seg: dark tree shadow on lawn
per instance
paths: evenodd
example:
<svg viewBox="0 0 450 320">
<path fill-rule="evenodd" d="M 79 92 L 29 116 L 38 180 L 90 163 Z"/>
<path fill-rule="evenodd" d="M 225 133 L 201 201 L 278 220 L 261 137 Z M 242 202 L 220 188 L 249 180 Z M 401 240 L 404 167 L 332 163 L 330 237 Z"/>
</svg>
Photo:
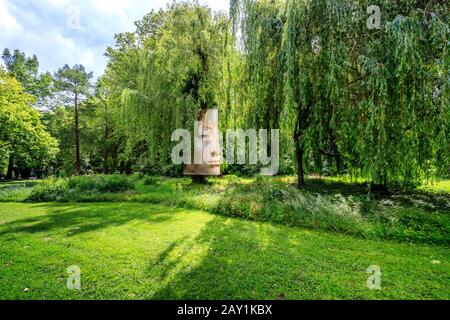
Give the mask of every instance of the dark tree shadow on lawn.
<svg viewBox="0 0 450 320">
<path fill-rule="evenodd" d="M 427 211 L 434 211 L 439 210 L 450 213 L 450 193 L 442 192 L 431 192 L 424 190 L 414 190 L 408 191 L 397 189 L 393 189 L 388 192 L 381 190 L 374 189 L 370 190 L 367 183 L 362 183 L 340 182 L 323 179 L 317 179 L 307 178 L 306 187 L 299 191 L 311 195 L 318 195 L 332 197 L 339 195 L 345 198 L 352 197 L 358 199 L 366 213 L 378 209 L 375 204 L 385 201 L 391 202 L 393 206 L 403 208 L 411 208 L 418 207 Z M 258 187 L 258 183 L 253 183 L 246 186 L 251 190 Z M 285 187 L 289 184 L 284 182 L 278 182 L 274 185 Z M 267 183 L 271 184 L 270 179 Z M 296 186 L 292 185 L 293 189 Z"/>
<path fill-rule="evenodd" d="M 424 283 L 431 281 L 444 282 L 442 273 L 424 273 L 410 262 L 411 255 L 420 257 L 415 248 L 388 246 L 382 242 L 352 239 L 345 237 L 322 233 L 318 234 L 305 231 L 300 231 L 287 227 L 278 227 L 263 223 L 243 223 L 236 219 L 216 217 L 205 225 L 200 234 L 194 241 L 199 246 L 208 248 L 201 260 L 194 265 L 186 267 L 186 261 L 182 257 L 190 254 L 186 241 L 192 244 L 193 239 L 176 241 L 164 251 L 157 260 L 159 264 L 163 263 L 164 268 L 157 270 L 163 285 L 156 293 L 147 295 L 146 299 L 165 300 L 230 300 L 317 299 L 397 299 L 402 297 L 407 293 L 416 293 L 418 299 L 435 299 L 442 295 L 442 289 L 428 291 L 423 289 Z M 384 285 L 390 289 L 379 291 L 367 289 L 367 266 L 379 263 L 389 272 L 384 278 Z M 148 277 L 155 276 L 155 266 L 152 261 L 148 267 Z M 393 274 L 407 274 L 408 276 L 394 279 Z"/>
<path fill-rule="evenodd" d="M 138 206 L 131 206 L 128 204 L 113 204 L 115 205 L 97 203 L 88 205 L 82 204 L 55 204 L 46 204 L 36 205 L 37 208 L 45 208 L 50 213 L 43 215 L 17 220 L 1 225 L 0 235 L 23 233 L 64 232 L 66 236 L 75 236 L 79 234 L 95 231 L 113 226 L 121 226 L 133 221 L 143 221 L 153 223 L 163 223 L 172 219 L 179 210 L 164 207 L 152 206 L 145 207 L 144 205 Z"/>
<path fill-rule="evenodd" d="M 419 205 L 426 207 L 450 210 L 450 194 L 443 192 L 430 192 L 423 190 L 416 190 L 406 191 L 398 189 L 393 189 L 388 192 L 382 190 L 372 189 L 369 194 L 369 186 L 365 183 L 355 183 L 333 182 L 321 179 L 308 179 L 305 191 L 324 195 L 334 195 L 339 194 L 345 196 L 369 196 L 375 200 L 383 200 L 387 199 L 392 200 L 399 206 L 415 206 Z"/>
<path fill-rule="evenodd" d="M 183 246 L 182 251 L 185 246 L 179 242 L 173 244 L 160 256 L 159 263 L 164 262 L 165 269 L 158 271 L 162 276 L 160 280 L 166 284 L 163 288 L 147 298 L 156 300 L 183 299 L 191 300 L 202 299 L 234 299 L 253 300 L 306 298 L 315 299 L 323 298 L 319 293 L 330 290 L 343 297 L 364 298 L 366 273 L 367 263 L 363 262 L 358 266 L 352 261 L 342 262 L 331 249 L 335 244 L 327 243 L 324 238 L 322 242 L 309 238 L 305 233 L 300 236 L 292 236 L 286 228 L 278 228 L 265 224 L 251 223 L 245 224 L 233 219 L 215 218 L 206 225 L 197 239 L 197 243 L 208 247 L 206 255 L 197 266 L 179 271 L 179 265 L 183 258 L 178 254 L 176 259 L 169 258 L 171 252 Z M 361 285 L 352 292 L 345 288 L 340 288 L 336 281 L 329 279 L 339 271 L 343 275 L 355 273 L 361 278 Z M 154 275 L 155 264 L 150 263 L 148 272 L 149 276 Z M 343 238 L 339 245 L 346 247 L 350 245 Z M 165 277 L 175 272 L 170 279 Z"/>
</svg>

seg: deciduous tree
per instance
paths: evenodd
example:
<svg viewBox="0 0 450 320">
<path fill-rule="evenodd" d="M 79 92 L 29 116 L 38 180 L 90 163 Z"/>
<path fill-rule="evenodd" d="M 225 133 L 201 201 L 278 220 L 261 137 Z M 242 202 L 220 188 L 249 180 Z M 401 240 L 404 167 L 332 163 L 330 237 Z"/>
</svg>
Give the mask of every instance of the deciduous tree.
<svg viewBox="0 0 450 320">
<path fill-rule="evenodd" d="M 57 89 L 63 96 L 65 104 L 73 108 L 74 118 L 74 133 L 75 155 L 75 171 L 78 175 L 81 174 L 80 138 L 79 120 L 79 109 L 82 103 L 90 94 L 91 85 L 90 81 L 94 74 L 86 72 L 85 67 L 81 65 L 76 65 L 72 67 L 66 65 L 55 73 L 55 85 Z"/>
</svg>

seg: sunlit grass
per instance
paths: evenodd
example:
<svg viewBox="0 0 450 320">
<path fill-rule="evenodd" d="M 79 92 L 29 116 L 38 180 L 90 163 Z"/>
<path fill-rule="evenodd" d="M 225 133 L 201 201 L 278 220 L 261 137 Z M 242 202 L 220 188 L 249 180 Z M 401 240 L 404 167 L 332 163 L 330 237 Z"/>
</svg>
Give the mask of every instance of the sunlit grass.
<svg viewBox="0 0 450 320">
<path fill-rule="evenodd" d="M 128 178 L 132 183 L 129 190 L 121 192 L 102 192 L 76 186 L 77 179 L 72 181 L 76 188 L 64 187 L 62 192 L 58 181 L 41 183 L 39 188 L 23 188 L 16 184 L 0 184 L 0 202 L 17 201 L 51 201 L 84 203 L 95 202 L 121 202 L 157 204 L 193 210 L 200 210 L 231 217 L 238 217 L 249 220 L 264 221 L 314 230 L 321 230 L 371 239 L 394 240 L 402 242 L 424 243 L 446 245 L 450 244 L 450 192 L 443 191 L 449 184 L 449 180 L 423 187 L 416 191 L 409 192 L 379 193 L 373 191 L 369 193 L 366 185 L 360 182 L 349 182 L 343 178 L 308 178 L 306 190 L 298 190 L 295 186 L 295 177 L 265 177 L 245 178 L 230 176 L 209 179 L 208 183 L 204 185 L 193 184 L 189 178 L 140 177 L 136 175 Z M 108 179 L 104 177 L 85 177 L 80 180 L 84 185 L 91 185 L 90 180 L 112 182 L 111 187 L 116 188 L 120 177 Z M 110 187 L 102 184 L 102 188 Z"/>
<path fill-rule="evenodd" d="M 450 179 L 446 179 L 448 180 L 441 180 L 434 182 L 432 182 L 428 183 L 421 187 L 422 190 L 434 192 L 443 192 L 450 193 Z"/>
<path fill-rule="evenodd" d="M 350 237 L 217 216 L 197 211 L 144 204 L 118 203 L 74 204 L 17 204 L 5 203 L 0 205 L 0 299 L 274 299 L 282 295 L 289 299 L 447 299 L 450 295 L 450 272 L 449 263 L 450 251 L 447 247 L 401 244 L 379 241 L 360 240 Z M 66 289 L 67 267 L 77 264 L 81 269 L 81 291 L 73 291 Z M 366 284 L 369 276 L 365 270 L 373 264 L 382 269 L 382 291 L 369 290 Z"/>
</svg>

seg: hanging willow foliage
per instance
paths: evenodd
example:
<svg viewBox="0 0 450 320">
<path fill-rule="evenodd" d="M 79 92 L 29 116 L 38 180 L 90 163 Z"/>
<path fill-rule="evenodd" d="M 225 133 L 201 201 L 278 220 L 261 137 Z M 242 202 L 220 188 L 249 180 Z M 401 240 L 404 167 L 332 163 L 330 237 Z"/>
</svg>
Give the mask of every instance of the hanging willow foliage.
<svg viewBox="0 0 450 320">
<path fill-rule="evenodd" d="M 224 80 L 223 71 L 225 50 L 224 46 L 228 23 L 224 16 L 214 16 L 210 10 L 195 3 L 185 2 L 172 4 L 166 11 L 157 13 L 164 16 L 158 31 L 146 36 L 145 41 L 141 50 L 140 68 L 137 90 L 124 90 L 122 97 L 124 108 L 124 115 L 131 135 L 139 140 L 145 140 L 148 152 L 148 159 L 151 166 L 169 166 L 171 162 L 171 153 L 173 146 L 170 142 L 173 131 L 180 128 L 193 129 L 194 121 L 198 120 L 200 110 L 214 108 L 223 109 L 225 95 L 222 88 Z"/>
<path fill-rule="evenodd" d="M 374 1 L 338 0 L 300 0 L 274 1 L 234 0 L 231 8 L 236 34 L 241 33 L 247 68 L 249 99 L 255 112 L 249 114 L 249 122 L 257 124 L 278 124 L 283 130 L 284 135 L 293 137 L 298 168 L 299 184 L 304 185 L 303 171 L 305 163 L 310 166 L 334 163 L 337 171 L 365 177 L 378 184 L 397 183 L 414 183 L 436 174 L 440 168 L 448 164 L 449 152 L 448 53 L 449 23 L 445 3 L 438 1 L 376 1 L 382 10 L 383 22 L 379 30 L 369 30 L 366 24 L 368 18 L 367 9 Z"/>
<path fill-rule="evenodd" d="M 350 93 L 360 98 L 354 103 L 348 106 L 355 106 L 345 114 L 357 124 L 356 130 L 347 128 L 353 141 L 354 148 L 352 152 L 363 175 L 378 183 L 386 185 L 390 182 L 403 183 L 415 183 L 436 175 L 444 165 L 448 165 L 449 141 L 448 128 L 450 124 L 448 116 L 450 107 L 448 101 L 448 62 L 449 58 L 448 47 L 449 32 L 448 13 L 439 1 L 398 1 L 394 7 L 388 0 L 380 4 L 383 9 L 384 22 L 380 31 L 364 32 L 361 37 L 362 43 L 358 51 L 358 64 L 354 65 L 360 72 L 361 80 L 356 88 L 350 88 Z"/>
<path fill-rule="evenodd" d="M 133 35 L 124 35 L 123 41 L 129 48 L 126 54 L 118 51 L 119 62 L 112 62 L 110 67 L 121 74 L 132 67 L 135 77 L 129 76 L 119 83 L 122 90 L 122 120 L 126 125 L 132 148 L 146 150 L 148 161 L 155 166 L 169 165 L 172 146 L 169 142 L 172 131 L 177 128 L 191 128 L 201 109 L 216 108 L 220 110 L 220 126 L 222 130 L 232 128 L 281 129 L 281 172 L 288 173 L 291 167 L 296 167 L 300 186 L 304 184 L 304 172 L 322 172 L 347 174 L 368 179 L 376 184 L 414 184 L 437 175 L 450 165 L 449 40 L 449 15 L 445 1 L 397 0 L 232 0 L 229 18 L 214 15 L 206 8 L 191 2 L 176 3 L 138 23 L 138 31 L 133 42 Z M 378 5 L 382 11 L 380 29 L 368 29 L 369 5 Z"/>
</svg>

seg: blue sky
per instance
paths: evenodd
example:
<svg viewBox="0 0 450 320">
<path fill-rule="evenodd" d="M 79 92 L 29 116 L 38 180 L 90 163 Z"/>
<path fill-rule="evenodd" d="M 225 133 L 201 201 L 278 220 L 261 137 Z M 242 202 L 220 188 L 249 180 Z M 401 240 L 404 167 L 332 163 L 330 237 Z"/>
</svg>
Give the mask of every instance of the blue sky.
<svg viewBox="0 0 450 320">
<path fill-rule="evenodd" d="M 54 72 L 65 64 L 73 65 L 77 63 L 85 65 L 87 69 L 94 72 L 95 77 L 101 75 L 106 63 L 104 53 L 107 46 L 114 44 L 114 35 L 119 32 L 134 31 L 134 21 L 138 20 L 152 9 L 164 8 L 172 0 L 45 0 L 0 0 L 0 48 L 1 52 L 6 47 L 23 51 L 28 55 L 36 54 L 40 60 L 40 72 L 50 71 Z M 199 0 L 200 3 L 205 4 L 215 10 L 228 10 L 229 0 Z"/>
</svg>

